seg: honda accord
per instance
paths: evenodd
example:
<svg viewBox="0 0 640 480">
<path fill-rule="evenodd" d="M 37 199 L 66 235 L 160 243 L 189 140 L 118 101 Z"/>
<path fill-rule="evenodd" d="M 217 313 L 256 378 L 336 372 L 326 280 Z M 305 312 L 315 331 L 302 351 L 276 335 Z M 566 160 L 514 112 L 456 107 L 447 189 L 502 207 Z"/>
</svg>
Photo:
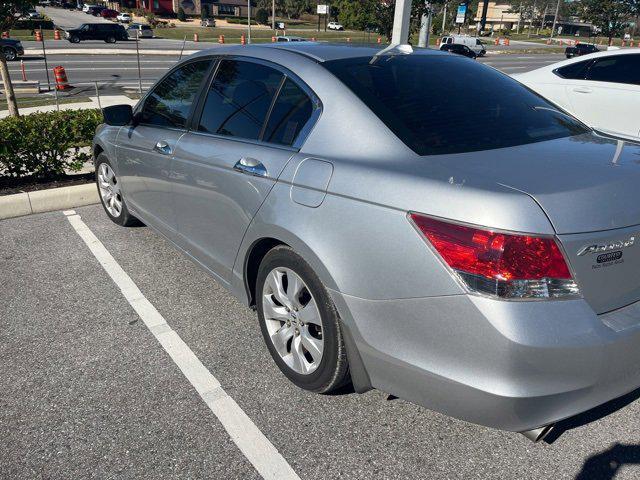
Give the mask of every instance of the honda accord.
<svg viewBox="0 0 640 480">
<path fill-rule="evenodd" d="M 572 116 L 504 74 L 463 57 L 431 50 L 286 42 L 260 46 L 228 46 L 199 52 L 176 64 L 135 106 L 115 106 L 104 109 L 105 124 L 98 128 L 94 143 L 98 190 L 107 216 L 121 226 L 142 222 L 158 231 L 247 305 L 256 309 L 265 343 L 278 368 L 298 387 L 325 394 L 351 382 L 358 393 L 374 388 L 467 421 L 541 438 L 558 422 L 640 387 L 640 145 L 596 133 Z"/>
</svg>

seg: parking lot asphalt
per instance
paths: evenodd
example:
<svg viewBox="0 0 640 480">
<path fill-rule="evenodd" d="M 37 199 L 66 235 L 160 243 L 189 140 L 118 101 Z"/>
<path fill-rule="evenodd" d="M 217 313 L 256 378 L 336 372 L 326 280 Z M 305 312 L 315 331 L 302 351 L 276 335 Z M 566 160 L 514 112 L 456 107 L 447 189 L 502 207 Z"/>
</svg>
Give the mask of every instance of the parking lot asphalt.
<svg viewBox="0 0 640 480">
<path fill-rule="evenodd" d="M 0 474 L 0 478 L 190 478 L 245 479 L 261 476 L 147 327 L 62 211 L 0 221 Z M 359 395 L 346 390 L 337 395 L 317 395 L 295 388 L 279 371 L 266 351 L 254 313 L 242 306 L 207 275 L 148 227 L 123 229 L 110 222 L 99 205 L 76 209 L 77 214 L 148 300 L 258 428 L 301 479 L 456 478 L 528 478 L 631 479 L 640 476 L 640 392 L 563 424 L 550 443 L 532 444 L 522 436 L 469 424 L 425 409 L 400 399 L 389 400 L 384 392 L 374 391 Z"/>
</svg>

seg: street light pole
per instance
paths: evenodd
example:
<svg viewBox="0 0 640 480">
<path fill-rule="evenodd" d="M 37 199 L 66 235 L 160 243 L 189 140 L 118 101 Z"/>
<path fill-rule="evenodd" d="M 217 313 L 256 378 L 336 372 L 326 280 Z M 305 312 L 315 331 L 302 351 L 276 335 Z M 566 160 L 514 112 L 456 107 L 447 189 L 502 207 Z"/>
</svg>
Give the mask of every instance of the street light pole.
<svg viewBox="0 0 640 480">
<path fill-rule="evenodd" d="M 247 0 L 248 2 L 248 14 L 247 12 L 248 18 L 248 36 L 247 43 L 250 44 L 251 44 L 251 0 Z"/>
<path fill-rule="evenodd" d="M 420 29 L 418 45 L 420 47 L 426 48 L 429 44 L 429 37 L 431 25 L 431 6 L 429 2 L 425 2 L 425 11 L 422 16 L 421 21 L 421 29 Z"/>
</svg>

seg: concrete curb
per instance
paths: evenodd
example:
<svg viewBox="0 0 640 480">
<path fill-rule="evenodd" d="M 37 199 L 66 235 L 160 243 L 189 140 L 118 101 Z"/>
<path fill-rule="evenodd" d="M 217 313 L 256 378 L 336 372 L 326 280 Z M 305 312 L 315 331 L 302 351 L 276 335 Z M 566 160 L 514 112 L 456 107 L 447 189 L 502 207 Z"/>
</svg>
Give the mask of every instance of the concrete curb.
<svg viewBox="0 0 640 480">
<path fill-rule="evenodd" d="M 99 203 L 99 197 L 95 183 L 56 188 L 10 195 L 0 196 L 0 220 L 32 214 L 66 209 Z"/>
</svg>

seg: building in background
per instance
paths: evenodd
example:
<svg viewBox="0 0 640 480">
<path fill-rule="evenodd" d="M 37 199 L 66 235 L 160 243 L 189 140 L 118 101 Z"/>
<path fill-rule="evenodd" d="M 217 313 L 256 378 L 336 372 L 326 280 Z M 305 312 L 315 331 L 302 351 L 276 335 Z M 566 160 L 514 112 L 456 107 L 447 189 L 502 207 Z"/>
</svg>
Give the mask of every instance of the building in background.
<svg viewBox="0 0 640 480">
<path fill-rule="evenodd" d="M 215 17 L 247 17 L 248 9 L 248 2 L 245 0 L 202 0 L 202 6 L 206 5 L 209 15 Z M 255 4 L 252 0 L 251 7 L 251 17 L 254 17 L 257 9 Z"/>
<path fill-rule="evenodd" d="M 517 12 L 512 12 L 512 5 L 507 3 L 489 1 L 487 9 L 486 29 L 491 30 L 511 30 L 516 28 L 521 15 Z M 480 23 L 484 2 L 480 1 L 478 5 L 476 16 L 473 20 Z"/>
</svg>

